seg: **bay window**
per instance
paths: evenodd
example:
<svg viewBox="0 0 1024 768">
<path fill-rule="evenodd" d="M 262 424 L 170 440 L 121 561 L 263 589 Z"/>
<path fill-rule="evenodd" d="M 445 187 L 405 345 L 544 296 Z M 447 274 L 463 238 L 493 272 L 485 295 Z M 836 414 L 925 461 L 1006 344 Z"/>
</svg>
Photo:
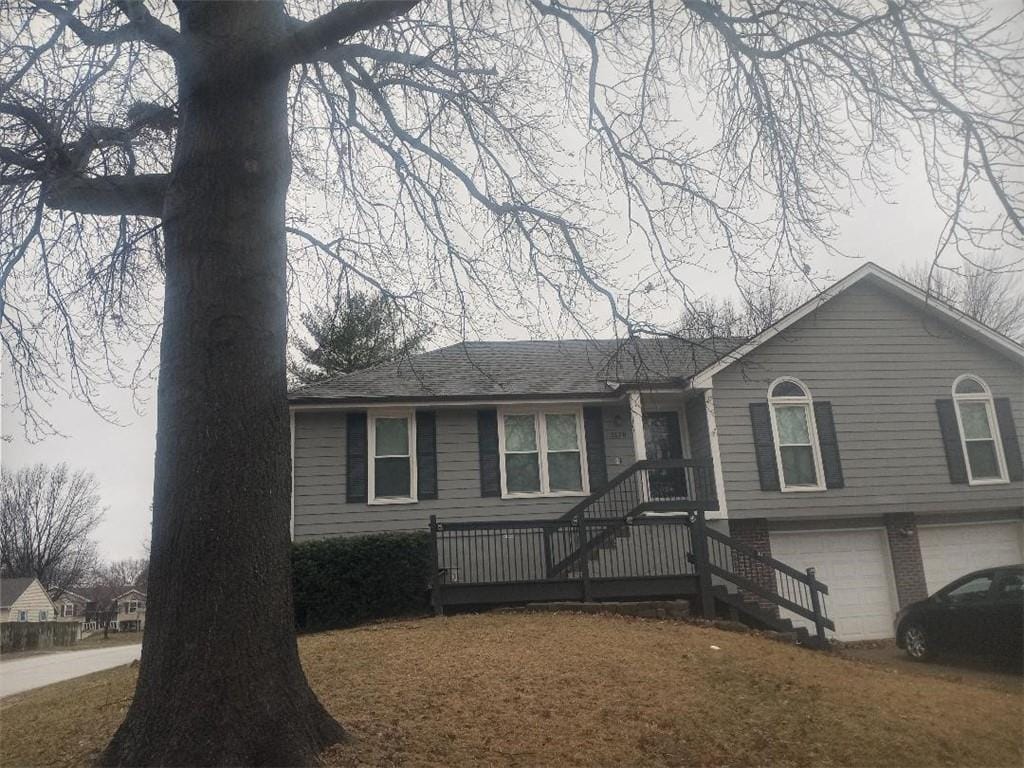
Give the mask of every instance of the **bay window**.
<svg viewBox="0 0 1024 768">
<path fill-rule="evenodd" d="M 582 415 L 579 409 L 552 408 L 539 410 L 506 412 L 501 414 L 499 436 L 503 496 L 582 495 L 588 492 L 583 463 L 583 436 Z"/>
<path fill-rule="evenodd" d="M 415 420 L 411 412 L 370 414 L 368 427 L 369 457 L 368 467 L 369 493 L 369 503 L 407 503 L 416 501 L 415 488 Z"/>
</svg>

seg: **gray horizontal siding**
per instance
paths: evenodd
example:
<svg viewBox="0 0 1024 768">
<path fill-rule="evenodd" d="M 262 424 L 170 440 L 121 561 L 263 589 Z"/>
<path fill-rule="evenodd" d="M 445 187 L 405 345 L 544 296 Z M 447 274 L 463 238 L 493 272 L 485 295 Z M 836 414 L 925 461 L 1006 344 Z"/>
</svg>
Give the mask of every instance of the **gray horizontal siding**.
<svg viewBox="0 0 1024 768">
<path fill-rule="evenodd" d="M 558 516 L 579 501 L 579 497 L 520 499 L 481 498 L 480 490 L 476 409 L 438 409 L 437 413 L 438 499 L 408 504 L 379 505 L 351 504 L 345 502 L 346 480 L 345 413 L 328 411 L 300 412 L 295 413 L 294 460 L 294 536 L 297 541 L 339 535 L 425 530 L 431 513 L 443 520 L 503 519 Z M 613 477 L 634 461 L 628 409 L 623 405 L 610 405 L 603 408 L 608 476 Z"/>
<path fill-rule="evenodd" d="M 984 378 L 996 397 L 1010 397 L 1018 433 L 1024 424 L 1024 370 L 1007 358 L 957 333 L 953 326 L 936 321 L 884 289 L 862 281 L 716 376 L 713 383 L 718 435 L 729 516 L 781 518 L 875 515 L 888 512 L 949 513 L 1019 509 L 1024 501 L 1022 483 L 988 486 L 955 485 L 950 483 L 934 400 L 950 397 L 953 378 L 968 371 Z M 832 402 L 846 488 L 819 492 L 766 492 L 759 489 L 748 403 L 765 400 L 769 383 L 780 376 L 796 376 L 809 387 L 814 398 Z"/>
</svg>

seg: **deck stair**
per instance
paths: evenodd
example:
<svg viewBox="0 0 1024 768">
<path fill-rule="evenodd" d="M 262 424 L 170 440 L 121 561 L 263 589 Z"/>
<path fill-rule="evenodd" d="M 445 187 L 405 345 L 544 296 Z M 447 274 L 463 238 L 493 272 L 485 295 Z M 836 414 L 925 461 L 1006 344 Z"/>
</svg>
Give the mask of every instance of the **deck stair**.
<svg viewBox="0 0 1024 768">
<path fill-rule="evenodd" d="M 547 519 L 442 522 L 431 516 L 432 547 L 435 565 L 431 591 L 436 611 L 442 612 L 446 605 L 524 604 L 533 602 L 575 600 L 588 602 L 682 598 L 692 601 L 706 618 L 731 618 L 751 627 L 789 634 L 797 643 L 818 647 L 826 645 L 826 631 L 836 629 L 825 610 L 826 585 L 817 581 L 813 567 L 801 572 L 707 525 L 705 512 L 719 509 L 710 466 L 691 460 L 638 461 L 604 487 L 586 497 L 564 515 Z M 802 617 L 814 630 L 793 624 Z"/>
<path fill-rule="evenodd" d="M 813 645 L 811 632 L 804 626 L 794 626 L 792 619 L 780 617 L 777 612 L 738 592 L 729 592 L 723 585 L 714 585 L 712 589 L 715 602 L 716 615 L 720 618 L 728 618 L 739 622 L 753 629 L 767 630 L 790 636 L 798 645 Z"/>
</svg>

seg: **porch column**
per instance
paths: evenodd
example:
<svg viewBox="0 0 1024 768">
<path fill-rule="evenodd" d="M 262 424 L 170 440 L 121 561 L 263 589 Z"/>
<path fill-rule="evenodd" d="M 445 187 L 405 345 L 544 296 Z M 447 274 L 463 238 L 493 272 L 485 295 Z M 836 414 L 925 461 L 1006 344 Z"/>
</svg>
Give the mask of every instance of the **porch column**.
<svg viewBox="0 0 1024 768">
<path fill-rule="evenodd" d="M 634 454 L 635 461 L 641 461 L 647 459 L 646 445 L 643 421 L 643 416 L 641 396 L 639 391 L 630 391 L 628 395 Z M 651 497 L 648 473 L 643 470 L 640 474 L 640 492 L 643 501 L 648 501 Z"/>
<path fill-rule="evenodd" d="M 628 396 L 634 455 L 635 461 L 645 460 L 647 456 L 643 422 L 643 418 L 641 396 L 639 391 L 629 391 Z"/>
</svg>

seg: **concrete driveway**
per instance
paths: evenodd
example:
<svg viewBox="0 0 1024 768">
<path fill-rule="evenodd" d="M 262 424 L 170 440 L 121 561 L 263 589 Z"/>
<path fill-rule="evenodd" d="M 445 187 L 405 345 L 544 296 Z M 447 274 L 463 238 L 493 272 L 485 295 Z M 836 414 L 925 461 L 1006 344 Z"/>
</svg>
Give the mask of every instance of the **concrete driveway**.
<svg viewBox="0 0 1024 768">
<path fill-rule="evenodd" d="M 106 648 L 43 654 L 5 661 L 0 666 L 0 698 L 25 691 L 129 663 L 141 657 L 141 643 Z"/>
<path fill-rule="evenodd" d="M 839 652 L 844 657 L 890 668 L 901 673 L 937 677 L 956 682 L 961 682 L 1018 693 L 1024 693 L 1024 681 L 1020 666 L 985 658 L 944 656 L 926 663 L 912 661 L 891 641 L 844 648 Z"/>
</svg>

